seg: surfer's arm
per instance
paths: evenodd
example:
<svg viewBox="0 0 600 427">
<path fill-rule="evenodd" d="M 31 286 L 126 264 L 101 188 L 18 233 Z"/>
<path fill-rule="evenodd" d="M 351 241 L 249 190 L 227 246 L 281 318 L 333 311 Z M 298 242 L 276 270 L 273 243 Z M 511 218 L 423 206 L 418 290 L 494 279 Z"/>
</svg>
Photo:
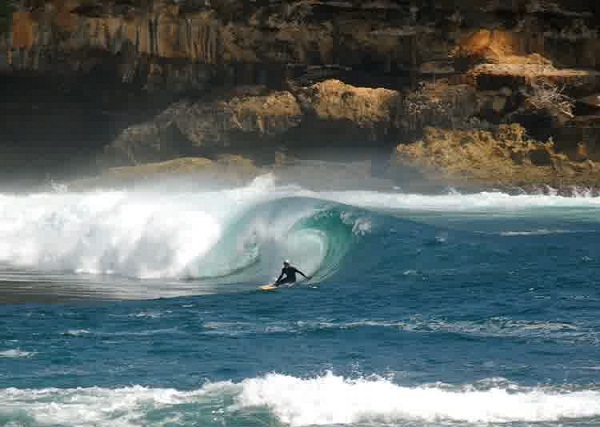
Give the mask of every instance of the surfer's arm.
<svg viewBox="0 0 600 427">
<path fill-rule="evenodd" d="M 294 270 L 301 275 L 306 278 L 310 278 L 304 274 L 304 273 L 297 269 Z"/>
<path fill-rule="evenodd" d="M 275 284 L 278 284 L 284 275 L 284 271 L 282 268 L 282 271 L 279 277 L 276 279 Z"/>
</svg>

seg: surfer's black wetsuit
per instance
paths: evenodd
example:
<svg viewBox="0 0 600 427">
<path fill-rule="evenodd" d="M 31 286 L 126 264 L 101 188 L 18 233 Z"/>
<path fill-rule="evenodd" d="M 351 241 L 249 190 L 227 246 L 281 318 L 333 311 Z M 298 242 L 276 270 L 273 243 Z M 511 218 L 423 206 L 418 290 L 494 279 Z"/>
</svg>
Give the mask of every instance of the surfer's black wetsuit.
<svg viewBox="0 0 600 427">
<path fill-rule="evenodd" d="M 296 283 L 296 272 L 306 278 L 308 278 L 304 273 L 292 266 L 288 265 L 283 267 L 280 275 L 273 285 L 278 286 L 287 283 Z M 283 278 L 284 274 L 287 277 Z"/>
</svg>

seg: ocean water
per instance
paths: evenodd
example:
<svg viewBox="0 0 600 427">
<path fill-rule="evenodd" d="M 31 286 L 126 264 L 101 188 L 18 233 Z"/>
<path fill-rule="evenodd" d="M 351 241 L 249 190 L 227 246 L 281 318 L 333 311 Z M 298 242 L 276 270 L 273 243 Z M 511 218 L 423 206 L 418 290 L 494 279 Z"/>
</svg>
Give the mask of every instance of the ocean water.
<svg viewBox="0 0 600 427">
<path fill-rule="evenodd" d="M 57 191 L 22 194 L 0 194 L 0 426 L 512 426 L 599 426 L 600 420 L 600 198 L 582 194 L 566 197 L 552 194 L 512 195 L 498 192 L 428 195 L 389 191 L 317 191 L 279 183 L 267 175 L 247 185 L 218 191 L 183 186 L 82 192 Z M 284 258 L 314 278 L 271 293 L 256 289 L 277 276 Z"/>
</svg>

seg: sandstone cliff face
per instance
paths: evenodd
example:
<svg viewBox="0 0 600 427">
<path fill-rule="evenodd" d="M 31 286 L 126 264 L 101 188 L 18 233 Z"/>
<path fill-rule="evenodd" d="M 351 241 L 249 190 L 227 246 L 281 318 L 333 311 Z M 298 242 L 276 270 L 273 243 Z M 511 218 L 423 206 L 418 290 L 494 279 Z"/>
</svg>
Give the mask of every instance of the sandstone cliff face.
<svg viewBox="0 0 600 427">
<path fill-rule="evenodd" d="M 207 156 L 215 160 L 221 153 L 242 154 L 260 162 L 273 162 L 277 154 L 300 155 L 304 147 L 363 148 L 391 149 L 397 145 L 431 140 L 430 126 L 452 132 L 487 131 L 496 136 L 500 125 L 519 123 L 532 139 L 549 143 L 550 157 L 570 162 L 596 162 L 600 151 L 600 109 L 595 99 L 600 91 L 600 17 L 596 0 L 461 0 L 302 1 L 164 0 L 22 0 L 0 10 L 0 82 L 11 89 L 0 102 L 0 110 L 14 119 L 0 152 L 7 165 L 27 164 L 27 152 L 40 158 L 45 150 L 60 143 L 84 157 L 100 151 L 101 166 L 136 165 L 187 156 Z M 64 119 L 44 122 L 36 135 L 18 132 L 47 109 Z M 74 121 L 66 118 L 77 111 L 94 138 L 86 138 L 85 132 L 73 132 Z M 54 162 L 39 162 L 41 173 L 54 173 L 64 165 L 59 155 Z M 572 182 L 588 170 L 571 164 Z M 25 104 L 38 105 L 35 113 L 22 110 Z M 28 90 L 32 79 L 40 83 L 41 89 Z M 496 178 L 469 175 L 482 182 Z M 437 162 L 435 167 L 452 169 L 451 165 Z M 485 151 L 487 146 L 474 145 L 469 149 Z M 453 140 L 444 133 L 438 135 L 442 141 Z M 449 153 L 457 149 L 451 144 L 445 144 Z M 428 150 L 415 150 L 428 158 Z M 553 159 L 554 173 L 561 168 Z M 515 161 L 505 149 L 503 156 Z"/>
<path fill-rule="evenodd" d="M 21 0 L 12 16 L 12 29 L 4 34 L 5 54 L 13 67 L 47 70 L 56 66 L 56 55 L 63 56 L 72 67 L 95 61 L 93 52 L 119 56 L 121 78 L 130 79 L 138 72 L 147 76 L 157 71 L 165 76 L 176 71 L 163 66 L 168 63 L 190 69 L 196 64 L 214 65 L 235 63 L 253 65 L 241 73 L 260 74 L 248 78 L 261 80 L 286 78 L 281 68 L 269 76 L 268 64 L 319 66 L 327 64 L 346 66 L 371 74 L 405 71 L 439 71 L 458 41 L 476 30 L 494 28 L 480 32 L 467 50 L 458 52 L 463 59 L 472 60 L 496 54 L 504 55 L 507 48 L 517 54 L 538 53 L 565 67 L 593 68 L 600 64 L 600 41 L 598 37 L 598 13 L 595 0 L 523 0 L 508 2 L 489 0 L 444 1 L 438 0 L 406 0 L 369 2 L 319 1 L 272 1 L 238 2 L 227 0 L 186 0 L 178 2 L 163 0 L 112 1 L 90 0 Z M 189 71 L 189 79 L 193 80 L 193 71 Z M 159 71 L 148 65 L 158 65 Z"/>
<path fill-rule="evenodd" d="M 398 92 L 386 89 L 357 88 L 336 80 L 329 80 L 293 91 L 276 91 L 261 95 L 260 88 L 225 99 L 176 103 L 150 121 L 127 128 L 106 148 L 106 164 L 134 165 L 147 162 L 168 160 L 175 157 L 189 155 L 214 156 L 224 152 L 234 152 L 260 158 L 269 152 L 272 161 L 276 152 L 294 144 L 293 138 L 300 132 L 300 144 L 306 146 L 311 144 L 303 139 L 309 134 L 316 135 L 328 128 L 332 130 L 339 129 L 347 136 L 343 140 L 343 145 L 349 144 L 354 137 L 361 142 L 369 141 L 367 136 L 385 132 L 394 126 L 395 109 L 398 101 Z M 315 140 L 321 146 L 329 144 L 341 145 L 330 132 Z"/>
<path fill-rule="evenodd" d="M 388 125 L 393 111 L 397 105 L 398 92 L 382 88 L 373 89 L 369 88 L 355 87 L 344 83 L 338 80 L 327 80 L 305 88 L 302 94 L 307 101 L 307 107 L 318 119 L 326 121 L 344 121 L 362 127 L 372 127 L 382 123 Z"/>
<path fill-rule="evenodd" d="M 302 117 L 300 107 L 293 95 L 288 92 L 274 92 L 266 95 L 238 96 L 225 100 L 191 102 L 187 101 L 177 102 L 149 121 L 126 128 L 111 144 L 106 147 L 104 161 L 108 165 L 131 165 L 168 160 L 176 157 L 193 155 L 204 156 L 215 156 L 220 153 L 233 151 L 238 152 L 260 151 L 264 144 L 272 150 L 278 136 L 301 123 Z"/>
</svg>

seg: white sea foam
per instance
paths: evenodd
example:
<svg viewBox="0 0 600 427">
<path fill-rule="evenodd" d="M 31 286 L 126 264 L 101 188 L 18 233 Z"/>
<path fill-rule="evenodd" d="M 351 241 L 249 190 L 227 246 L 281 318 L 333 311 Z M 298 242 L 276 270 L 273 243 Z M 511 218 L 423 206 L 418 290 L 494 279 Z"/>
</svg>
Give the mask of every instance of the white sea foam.
<svg viewBox="0 0 600 427">
<path fill-rule="evenodd" d="M 89 335 L 90 333 L 90 331 L 86 329 L 71 329 L 64 332 L 64 335 L 69 336 L 73 336 L 75 337 Z"/>
<path fill-rule="evenodd" d="M 170 389 L 150 388 L 136 386 L 127 388 L 110 389 L 97 387 L 70 389 L 49 388 L 45 389 L 20 389 L 12 388 L 0 390 L 0 420 L 14 420 L 17 426 L 22 418 L 28 419 L 27 425 L 44 426 L 58 425 L 88 427 L 96 426 L 126 427 L 150 424 L 145 421 L 147 413 L 163 408 L 193 402 L 211 392 L 210 388 L 187 392 Z"/>
<path fill-rule="evenodd" d="M 164 425 L 170 420 L 178 420 L 179 425 L 199 425 L 198 420 L 206 417 L 213 424 L 230 424 L 233 418 L 255 416 L 262 413 L 259 408 L 267 408 L 280 422 L 292 426 L 355 424 L 373 423 L 394 425 L 425 422 L 494 423 L 522 422 L 526 423 L 600 419 L 600 391 L 591 389 L 576 390 L 566 385 L 559 387 L 524 387 L 493 379 L 470 385 L 454 386 L 439 384 L 416 386 L 401 386 L 387 379 L 374 377 L 350 379 L 329 373 L 315 378 L 301 378 L 277 374 L 243 380 L 239 383 L 223 382 L 209 383 L 193 391 L 136 386 L 112 389 L 95 387 L 70 389 L 0 389 L 0 419 L 18 424 L 26 418 L 27 425 L 40 426 L 58 425 L 73 426 L 118 427 Z M 268 419 L 258 420 L 254 422 L 267 423 Z"/>
<path fill-rule="evenodd" d="M 352 380 L 330 374 L 310 379 L 304 379 L 272 373 L 262 378 L 249 379 L 242 382 L 242 390 L 236 402 L 241 407 L 268 406 L 281 421 L 292 426 L 351 424 L 371 422 L 390 424 L 406 420 L 434 422 L 447 421 L 477 423 L 537 422 L 600 416 L 600 392 L 592 390 L 571 391 L 540 388 L 493 388 L 478 390 L 471 386 L 463 387 L 426 386 L 420 387 L 403 387 L 384 379 L 358 379 Z"/>
<path fill-rule="evenodd" d="M 194 257 L 206 252 L 219 236 L 220 226 L 209 213 L 195 209 L 179 197 L 151 199 L 119 192 L 76 194 L 43 194 L 24 197 L 12 197 L 4 196 L 0 198 L 0 261 L 13 266 L 92 273 L 117 273 L 139 277 L 159 277 L 173 275 Z"/>
<path fill-rule="evenodd" d="M 171 313 L 170 309 L 165 311 L 166 312 L 158 311 L 143 311 L 135 313 L 130 315 L 130 317 L 139 318 L 146 318 L 155 319 L 160 318 L 167 314 Z"/>
<path fill-rule="evenodd" d="M 556 234 L 566 234 L 571 233 L 571 231 L 565 230 L 561 230 L 557 229 L 555 230 L 541 229 L 536 230 L 526 231 L 509 231 L 499 232 L 500 235 L 509 237 L 514 236 L 538 236 Z"/>
<path fill-rule="evenodd" d="M 0 358 L 28 358 L 33 356 L 37 353 L 35 352 L 23 351 L 24 350 L 16 349 L 10 349 L 8 350 L 0 351 Z"/>
<path fill-rule="evenodd" d="M 463 194 L 452 192 L 447 194 L 435 195 L 411 194 L 396 192 L 353 191 L 349 192 L 334 192 L 324 193 L 325 197 L 355 206 L 370 208 L 417 210 L 439 212 L 476 212 L 481 211 L 502 214 L 502 213 L 529 210 L 537 208 L 589 208 L 596 209 L 600 208 L 600 197 L 569 197 L 554 195 L 533 195 L 527 194 L 515 195 L 499 192 L 486 192 L 467 194 Z"/>
<path fill-rule="evenodd" d="M 224 229 L 238 216 L 259 204 L 298 194 L 298 187 L 276 187 L 273 176 L 265 176 L 244 187 L 215 191 L 192 191 L 185 189 L 130 191 L 100 191 L 84 193 L 59 192 L 24 195 L 0 194 L 0 264 L 21 269 L 115 275 L 140 278 L 170 278 L 205 277 L 225 275 L 254 263 L 252 247 L 260 241 L 269 242 L 268 247 L 280 255 L 273 260 L 278 264 L 275 269 L 269 268 L 269 280 L 279 266 L 281 256 L 287 256 L 299 262 L 308 273 L 317 268 L 325 252 L 322 236 L 314 233 L 288 233 L 294 222 L 313 211 L 312 207 L 287 213 L 277 218 L 266 212 L 264 218 L 250 218 L 244 229 L 237 230 L 236 242 L 227 247 L 220 258 L 211 258 L 202 264 L 202 260 L 222 237 Z M 356 223 L 357 233 L 367 230 L 365 223 Z"/>
</svg>

